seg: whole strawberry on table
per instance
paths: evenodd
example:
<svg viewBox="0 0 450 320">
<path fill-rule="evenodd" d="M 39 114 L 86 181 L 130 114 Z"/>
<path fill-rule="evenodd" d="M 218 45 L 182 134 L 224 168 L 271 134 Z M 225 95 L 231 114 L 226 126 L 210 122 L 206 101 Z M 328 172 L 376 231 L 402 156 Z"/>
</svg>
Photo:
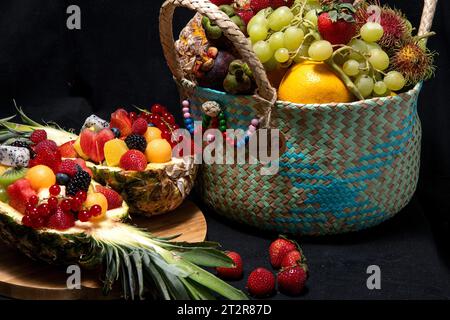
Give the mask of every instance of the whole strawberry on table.
<svg viewBox="0 0 450 320">
<path fill-rule="evenodd" d="M 147 296 L 162 299 L 213 299 L 219 296 L 231 299 L 245 299 L 246 295 L 200 267 L 231 267 L 234 261 L 218 249 L 218 244 L 213 242 L 183 243 L 173 241 L 177 236 L 162 239 L 126 223 L 130 219 L 129 211 L 150 214 L 165 212 L 179 205 L 190 188 L 195 174 L 195 168 L 181 157 L 172 157 L 171 132 L 177 128 L 173 117 L 163 105 L 157 105 L 137 113 L 119 109 L 112 113 L 110 122 L 93 115 L 86 119 L 79 135 L 65 131 L 58 127 L 44 126 L 28 118 L 22 110 L 17 109 L 23 124 L 13 123 L 13 117 L 0 120 L 0 239 L 32 258 L 52 264 L 72 265 L 77 264 L 85 268 L 95 268 L 101 272 L 104 294 L 108 294 L 116 281 L 120 281 L 122 293 L 125 298 L 143 298 Z M 178 187 L 181 182 L 186 184 L 181 192 Z M 172 182 L 171 175 L 176 175 L 176 182 Z"/>
</svg>

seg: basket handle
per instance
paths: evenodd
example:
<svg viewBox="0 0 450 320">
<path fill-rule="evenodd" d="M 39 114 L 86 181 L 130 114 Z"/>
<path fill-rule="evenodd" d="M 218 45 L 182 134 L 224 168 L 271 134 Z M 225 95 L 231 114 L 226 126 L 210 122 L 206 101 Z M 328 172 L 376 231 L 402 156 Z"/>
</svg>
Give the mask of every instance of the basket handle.
<svg viewBox="0 0 450 320">
<path fill-rule="evenodd" d="M 270 110 L 276 101 L 277 95 L 276 91 L 271 85 L 267 77 L 266 71 L 260 61 L 256 56 L 248 40 L 237 26 L 231 21 L 229 17 L 216 6 L 207 0 L 166 0 L 161 7 L 159 25 L 160 37 L 164 55 L 171 71 L 176 80 L 180 83 L 188 81 L 185 77 L 179 62 L 175 46 L 173 35 L 173 15 L 176 7 L 183 7 L 195 11 L 207 17 L 221 28 L 224 35 L 232 42 L 239 53 L 243 61 L 248 64 L 253 73 L 257 87 L 256 97 L 261 101 L 262 105 L 258 107 L 258 115 L 266 118 L 266 122 L 270 122 Z"/>
</svg>

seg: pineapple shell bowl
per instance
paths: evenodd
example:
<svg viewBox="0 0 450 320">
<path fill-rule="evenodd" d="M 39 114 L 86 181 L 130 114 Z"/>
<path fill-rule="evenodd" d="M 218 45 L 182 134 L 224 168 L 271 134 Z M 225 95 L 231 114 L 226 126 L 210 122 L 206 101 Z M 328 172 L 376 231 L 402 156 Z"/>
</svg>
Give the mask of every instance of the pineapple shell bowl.
<svg viewBox="0 0 450 320">
<path fill-rule="evenodd" d="M 125 171 L 120 168 L 97 165 L 90 163 L 87 165 L 91 168 L 95 180 L 103 185 L 107 185 L 121 194 L 123 198 L 129 205 L 130 212 L 146 216 L 158 215 L 172 211 L 178 207 L 189 193 L 193 186 L 196 177 L 198 166 L 194 164 L 192 156 L 182 158 L 173 158 L 171 162 L 160 164 L 148 164 L 146 170 L 140 172 L 136 171 Z"/>
</svg>

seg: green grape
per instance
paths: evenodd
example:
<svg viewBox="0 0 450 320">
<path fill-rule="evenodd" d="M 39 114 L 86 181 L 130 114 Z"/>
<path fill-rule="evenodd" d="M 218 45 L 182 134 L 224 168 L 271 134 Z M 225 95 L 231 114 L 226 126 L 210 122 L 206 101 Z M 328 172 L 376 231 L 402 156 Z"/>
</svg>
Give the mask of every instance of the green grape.
<svg viewBox="0 0 450 320">
<path fill-rule="evenodd" d="M 8 194 L 7 192 L 4 188 L 0 187 L 0 201 L 7 203 L 9 199 L 8 198 Z"/>
<path fill-rule="evenodd" d="M 383 96 L 387 91 L 387 86 L 384 81 L 377 81 L 374 85 L 374 86 L 373 90 L 376 95 Z"/>
<path fill-rule="evenodd" d="M 322 61 L 326 60 L 330 58 L 333 52 L 333 49 L 331 43 L 325 40 L 317 40 L 319 41 L 314 41 L 309 48 L 308 52 L 309 56 L 310 57 L 314 60 L 318 61 Z"/>
<path fill-rule="evenodd" d="M 280 49 L 276 50 L 275 55 L 274 53 L 275 58 L 278 62 L 283 63 L 289 60 L 289 51 L 285 48 L 278 48 Z"/>
<path fill-rule="evenodd" d="M 389 58 L 387 54 L 382 50 L 378 49 L 373 49 L 371 50 L 370 51 L 370 56 L 369 61 L 375 69 L 380 70 L 382 71 L 387 69 L 389 66 Z"/>
<path fill-rule="evenodd" d="M 284 47 L 284 36 L 283 32 L 275 32 L 269 37 L 268 42 L 272 50 L 275 51 L 280 48 Z"/>
<path fill-rule="evenodd" d="M 304 34 L 303 30 L 297 27 L 291 26 L 286 29 L 284 33 L 284 47 L 288 49 L 290 51 L 294 51 L 298 49 L 302 42 L 304 38 Z"/>
<path fill-rule="evenodd" d="M 374 80 L 370 77 L 366 75 L 359 75 L 355 81 L 355 84 L 361 94 L 364 98 L 369 97 L 373 90 L 374 86 Z"/>
<path fill-rule="evenodd" d="M 352 59 L 348 60 L 343 64 L 343 72 L 349 76 L 354 76 L 358 75 L 360 71 L 359 69 L 360 65 L 358 61 Z"/>
<path fill-rule="evenodd" d="M 255 15 L 249 22 L 247 25 L 247 31 L 255 24 L 265 26 L 267 29 L 268 23 L 268 22 L 265 16 L 263 15 Z M 262 12 L 261 10 L 260 12 Z"/>
<path fill-rule="evenodd" d="M 288 7 L 284 6 L 277 8 L 268 18 L 268 24 L 269 28 L 275 31 L 279 31 L 284 27 L 288 25 L 294 17 L 294 15 Z"/>
<path fill-rule="evenodd" d="M 378 23 L 374 22 L 366 22 L 361 28 L 360 32 L 362 39 L 368 42 L 375 42 L 381 39 L 383 35 L 384 31 L 382 26 Z"/>
<path fill-rule="evenodd" d="M 254 24 L 248 29 L 248 33 L 252 42 L 255 43 L 261 40 L 265 40 L 267 37 L 268 33 L 268 29 L 264 26 L 260 24 Z"/>
<path fill-rule="evenodd" d="M 350 41 L 349 46 L 350 46 L 355 50 L 359 52 L 360 53 L 352 52 L 351 51 L 348 57 L 350 59 L 355 60 L 360 62 L 365 60 L 359 53 L 365 54 L 369 52 L 368 46 L 367 46 L 366 42 L 363 41 L 359 39 L 354 39 Z"/>
<path fill-rule="evenodd" d="M 397 71 L 391 71 L 386 74 L 386 75 L 383 80 L 387 87 L 389 89 L 393 91 L 397 91 L 402 89 L 405 85 L 405 79 L 401 73 Z"/>
<path fill-rule="evenodd" d="M 308 55 L 309 46 L 304 44 L 300 47 L 300 48 L 298 52 L 294 58 L 294 62 L 298 63 L 303 61 L 305 59 L 302 57 L 307 57 Z"/>
<path fill-rule="evenodd" d="M 368 47 L 368 52 L 370 52 L 370 50 L 377 49 L 382 50 L 381 46 L 378 44 L 374 42 L 370 43 L 366 43 L 367 49 Z"/>
<path fill-rule="evenodd" d="M 270 59 L 273 55 L 273 52 L 270 47 L 268 43 L 265 41 L 260 40 L 253 45 L 253 49 L 255 53 L 262 63 L 264 63 L 270 60 Z"/>
<path fill-rule="evenodd" d="M 309 21 L 310 22 L 315 26 L 317 26 L 318 20 L 317 14 L 317 10 L 314 9 L 309 11 L 305 14 L 304 19 Z"/>
</svg>

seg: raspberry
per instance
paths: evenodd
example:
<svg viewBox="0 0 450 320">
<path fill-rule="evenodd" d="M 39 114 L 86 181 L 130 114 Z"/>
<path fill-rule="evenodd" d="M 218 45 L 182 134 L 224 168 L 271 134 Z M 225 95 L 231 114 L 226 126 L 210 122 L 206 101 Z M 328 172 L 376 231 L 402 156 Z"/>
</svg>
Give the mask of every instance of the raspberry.
<svg viewBox="0 0 450 320">
<path fill-rule="evenodd" d="M 120 194 L 110 188 L 99 185 L 97 185 L 96 188 L 96 192 L 98 192 L 102 194 L 106 197 L 108 204 L 108 210 L 111 210 L 122 206 L 123 200 Z"/>
<path fill-rule="evenodd" d="M 34 159 L 31 160 L 29 164 L 30 167 L 41 164 L 50 167 L 55 173 L 58 172 L 61 162 L 61 155 L 58 149 L 54 150 L 53 151 L 49 145 L 47 146 L 41 146 Z M 45 141 L 40 143 L 45 143 Z M 50 140 L 45 140 L 48 141 Z"/>
<path fill-rule="evenodd" d="M 147 130 L 148 126 L 148 125 L 147 121 L 142 118 L 138 118 L 133 124 L 132 127 L 132 131 L 134 134 L 143 135 L 144 135 Z"/>
<path fill-rule="evenodd" d="M 54 141 L 50 140 L 46 140 L 39 142 L 35 147 L 34 149 L 37 154 L 38 154 L 42 152 L 48 152 L 48 150 L 50 150 L 54 152 L 58 150 L 58 146 L 57 145 Z"/>
<path fill-rule="evenodd" d="M 130 150 L 134 149 L 142 152 L 145 152 L 147 145 L 146 139 L 143 136 L 135 134 L 132 134 L 125 139 L 125 142 L 127 146 Z"/>
<path fill-rule="evenodd" d="M 33 131 L 30 137 L 30 140 L 35 144 L 37 144 L 45 140 L 47 140 L 47 135 L 46 131 L 41 129 L 38 129 Z"/>
<path fill-rule="evenodd" d="M 147 165 L 147 160 L 145 155 L 141 152 L 137 150 L 129 150 L 121 157 L 120 162 L 120 167 L 125 170 L 142 171 L 144 171 Z"/>
<path fill-rule="evenodd" d="M 60 165 L 57 173 L 62 173 L 67 175 L 70 177 L 72 177 L 78 172 L 79 166 L 76 162 L 70 159 L 66 159 L 62 161 Z"/>
<path fill-rule="evenodd" d="M 75 220 L 73 214 L 69 212 L 65 212 L 59 207 L 58 207 L 55 214 L 52 215 L 49 219 L 47 225 L 49 228 L 57 230 L 65 230 L 70 228 L 74 226 L 75 224 Z"/>
</svg>

